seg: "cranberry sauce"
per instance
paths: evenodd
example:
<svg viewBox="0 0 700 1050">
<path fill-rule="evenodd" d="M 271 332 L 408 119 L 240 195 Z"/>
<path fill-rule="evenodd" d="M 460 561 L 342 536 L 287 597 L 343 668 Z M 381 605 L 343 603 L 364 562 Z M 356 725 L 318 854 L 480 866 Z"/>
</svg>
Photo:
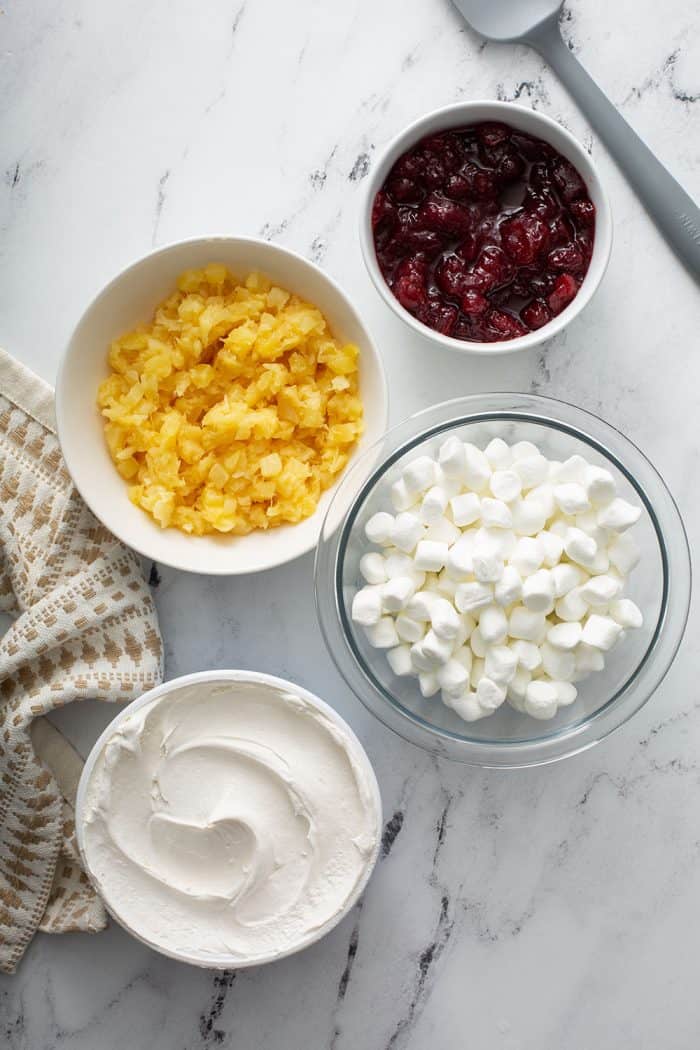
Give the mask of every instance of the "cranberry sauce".
<svg viewBox="0 0 700 1050">
<path fill-rule="evenodd" d="M 372 223 L 376 255 L 382 274 L 401 305 L 425 325 L 445 335 L 468 341 L 491 342 L 516 338 L 545 325 L 575 298 L 591 260 L 596 212 L 579 172 L 549 144 L 503 124 L 490 122 L 447 130 L 424 138 L 397 160 L 373 202 Z"/>
</svg>

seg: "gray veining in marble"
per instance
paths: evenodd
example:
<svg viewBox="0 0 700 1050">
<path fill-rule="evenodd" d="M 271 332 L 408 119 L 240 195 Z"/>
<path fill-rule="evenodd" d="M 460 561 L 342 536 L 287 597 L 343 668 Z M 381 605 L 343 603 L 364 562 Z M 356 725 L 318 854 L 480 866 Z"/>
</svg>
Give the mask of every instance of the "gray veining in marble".
<svg viewBox="0 0 700 1050">
<path fill-rule="evenodd" d="M 694 544 L 700 525 L 698 417 L 700 413 L 699 309 L 697 292 L 566 95 L 537 56 L 529 50 L 482 44 L 460 23 L 447 0 L 294 0 L 166 0 L 52 0 L 31 4 L 6 0 L 0 24 L 0 343 L 52 381 L 65 340 L 91 295 L 118 269 L 153 245 L 204 232 L 237 232 L 264 236 L 314 258 L 345 286 L 367 318 L 388 364 L 393 420 L 457 392 L 518 388 L 549 393 L 601 414 L 647 451 L 678 498 Z M 595 750 L 551 767 L 504 775 L 438 762 L 391 735 L 350 695 L 323 649 L 313 609 L 311 556 L 268 574 L 231 580 L 197 578 L 154 567 L 150 576 L 166 638 L 168 676 L 206 667 L 251 666 L 294 678 L 330 701 L 355 726 L 378 772 L 387 821 L 381 862 L 361 903 L 330 936 L 306 952 L 266 968 L 215 975 L 160 958 L 113 926 L 100 936 L 36 937 L 15 978 L 0 978 L 0 1045 L 8 1050 L 423 1050 L 695 1050 L 700 1033 L 700 716 L 698 618 L 693 614 L 682 653 L 656 696 L 632 722 Z M 412 118 L 453 100 L 485 97 L 508 99 L 543 110 L 570 128 L 594 154 L 610 191 L 616 227 L 612 263 L 597 297 L 574 325 L 539 352 L 493 361 L 433 355 L 384 308 L 362 267 L 356 233 L 360 194 L 377 150 Z M 572 1 L 563 16 L 568 44 L 692 195 L 700 191 L 700 51 L 696 0 Z M 111 712 L 91 704 L 62 712 L 60 722 L 85 752 Z"/>
</svg>

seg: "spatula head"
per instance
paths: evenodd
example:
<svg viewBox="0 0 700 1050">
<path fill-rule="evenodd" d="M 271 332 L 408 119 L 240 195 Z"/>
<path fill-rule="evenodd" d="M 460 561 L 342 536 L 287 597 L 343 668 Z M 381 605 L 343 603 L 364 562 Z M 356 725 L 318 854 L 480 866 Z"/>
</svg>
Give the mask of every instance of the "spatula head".
<svg viewBox="0 0 700 1050">
<path fill-rule="evenodd" d="M 483 37 L 497 41 L 515 41 L 523 38 L 538 25 L 558 12 L 564 0 L 452 0 L 455 6 L 472 28 Z"/>
</svg>

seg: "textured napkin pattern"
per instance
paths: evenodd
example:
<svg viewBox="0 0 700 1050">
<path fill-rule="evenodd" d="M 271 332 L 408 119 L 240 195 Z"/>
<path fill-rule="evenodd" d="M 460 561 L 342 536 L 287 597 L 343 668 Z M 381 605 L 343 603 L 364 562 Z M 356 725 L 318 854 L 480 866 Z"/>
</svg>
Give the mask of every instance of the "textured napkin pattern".
<svg viewBox="0 0 700 1050">
<path fill-rule="evenodd" d="M 52 391 L 42 381 L 0 350 L 0 611 L 11 615 L 13 624 L 0 640 L 0 969 L 12 973 L 35 931 L 99 930 L 106 924 L 104 909 L 81 870 L 75 837 L 73 801 L 82 762 L 58 731 L 41 716 L 69 702 L 85 698 L 125 702 L 159 683 L 162 676 L 162 648 L 155 610 L 137 558 L 97 522 L 76 491 L 65 467 L 54 431 Z"/>
</svg>

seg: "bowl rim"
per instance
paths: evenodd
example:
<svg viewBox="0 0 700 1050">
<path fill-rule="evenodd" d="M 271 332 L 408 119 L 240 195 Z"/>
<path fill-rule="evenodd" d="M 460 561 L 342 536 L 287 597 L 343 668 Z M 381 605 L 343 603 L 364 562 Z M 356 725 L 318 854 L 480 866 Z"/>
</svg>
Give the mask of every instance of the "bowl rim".
<svg viewBox="0 0 700 1050">
<path fill-rule="evenodd" d="M 531 349 L 551 339 L 565 328 L 588 304 L 599 287 L 606 272 L 612 251 L 613 227 L 610 201 L 596 162 L 569 130 L 550 116 L 523 104 L 498 100 L 479 99 L 453 103 L 431 110 L 411 122 L 386 145 L 378 156 L 366 184 L 360 210 L 359 235 L 363 259 L 373 284 L 383 300 L 398 317 L 414 331 L 442 347 L 460 353 L 498 356 Z M 397 301 L 386 282 L 377 263 L 371 224 L 371 215 L 374 198 L 392 165 L 401 154 L 424 135 L 458 125 L 460 115 L 475 120 L 488 120 L 489 115 L 475 116 L 476 111 L 489 110 L 490 118 L 508 123 L 508 115 L 523 114 L 543 129 L 542 138 L 554 146 L 547 132 L 552 132 L 563 141 L 570 155 L 557 146 L 577 168 L 588 188 L 597 196 L 594 253 L 578 293 L 564 310 L 540 329 L 514 339 L 485 343 L 463 340 L 441 334 L 419 321 Z M 455 125 L 440 122 L 455 117 Z M 442 126 L 431 128 L 436 121 Z"/>
<path fill-rule="evenodd" d="M 692 585 L 692 565 L 687 534 L 678 506 L 660 474 L 648 458 L 625 434 L 593 413 L 572 404 L 537 394 L 499 391 L 457 398 L 422 409 L 387 432 L 388 440 L 402 432 L 403 439 L 389 455 L 376 456 L 377 467 L 364 481 L 334 534 L 323 531 L 315 562 L 315 594 L 317 614 L 326 646 L 342 677 L 368 710 L 403 739 L 448 758 L 486 768 L 523 768 L 557 761 L 590 748 L 628 721 L 651 697 L 670 670 L 683 638 L 688 619 Z M 575 722 L 542 736 L 504 740 L 468 737 L 430 724 L 390 696 L 358 657 L 342 602 L 342 561 L 349 532 L 363 500 L 392 462 L 435 434 L 467 423 L 498 419 L 526 420 L 562 430 L 601 454 L 626 477 L 643 503 L 657 537 L 663 572 L 662 599 L 655 628 L 642 657 L 614 695 L 604 705 Z M 561 418 L 566 412 L 610 435 L 641 460 L 659 490 L 653 499 L 621 457 L 593 433 Z M 630 703 L 642 673 L 649 670 L 651 656 L 657 653 L 671 618 L 676 635 L 652 684 L 635 704 Z M 424 427 L 407 437 L 404 432 L 428 414 L 456 409 L 450 420 Z M 672 514 L 675 545 L 673 549 L 656 515 L 659 496 L 666 501 L 665 510 Z M 540 412 L 477 407 L 488 399 L 498 402 L 532 402 Z M 669 568 L 670 555 L 688 571 L 686 583 L 676 575 L 672 579 Z M 348 653 L 351 673 L 341 658 Z M 675 600 L 681 603 L 672 608 L 671 586 Z"/>
<path fill-rule="evenodd" d="M 366 750 L 350 725 L 333 707 L 305 687 L 286 679 L 263 672 L 240 669 L 212 669 L 179 676 L 162 683 L 126 704 L 115 716 L 96 739 L 85 761 L 76 792 L 75 809 L 76 839 L 83 868 L 112 918 L 134 938 L 161 955 L 205 969 L 246 969 L 280 960 L 308 948 L 329 933 L 348 915 L 365 890 L 378 860 L 383 832 L 383 806 L 377 777 Z M 90 868 L 85 847 L 83 814 L 86 794 L 94 767 L 107 742 L 123 721 L 142 707 L 184 686 L 221 682 L 252 682 L 270 686 L 276 690 L 295 692 L 323 714 L 346 734 L 353 749 L 352 757 L 360 761 L 366 774 L 376 818 L 375 841 L 362 875 L 340 913 L 315 930 L 297 945 L 283 952 L 246 961 L 224 955 L 203 959 L 166 948 L 142 935 L 125 921 L 104 894 Z"/>
<path fill-rule="evenodd" d="M 56 432 L 64 461 L 76 489 L 91 512 L 116 538 L 138 554 L 163 566 L 192 574 L 221 577 L 233 577 L 267 571 L 307 555 L 318 544 L 318 538 L 309 540 L 303 549 L 289 555 L 282 552 L 276 557 L 253 567 L 231 568 L 216 560 L 211 561 L 205 569 L 186 564 L 174 557 L 149 549 L 148 543 L 134 541 L 121 525 L 121 517 L 116 513 L 114 522 L 107 521 L 101 509 L 100 500 L 93 495 L 100 487 L 80 485 L 74 474 L 62 435 L 67 431 L 64 400 L 65 379 L 74 342 L 89 314 L 110 295 L 123 278 L 144 263 L 183 247 L 211 244 L 214 252 L 217 244 L 228 243 L 262 246 L 305 267 L 322 278 L 354 318 L 365 340 L 360 353 L 369 353 L 375 363 L 378 380 L 377 398 L 381 406 L 381 429 L 385 432 L 389 417 L 389 400 L 388 383 L 383 358 L 374 339 L 356 306 L 334 278 L 314 262 L 296 251 L 259 237 L 219 234 L 204 234 L 171 241 L 138 256 L 101 286 L 82 310 L 65 343 L 58 368 L 55 389 L 55 410 Z M 330 487 L 321 494 L 333 493 L 345 474 L 363 456 L 364 451 L 346 466 Z M 274 536 L 276 529 L 267 533 Z"/>
</svg>

